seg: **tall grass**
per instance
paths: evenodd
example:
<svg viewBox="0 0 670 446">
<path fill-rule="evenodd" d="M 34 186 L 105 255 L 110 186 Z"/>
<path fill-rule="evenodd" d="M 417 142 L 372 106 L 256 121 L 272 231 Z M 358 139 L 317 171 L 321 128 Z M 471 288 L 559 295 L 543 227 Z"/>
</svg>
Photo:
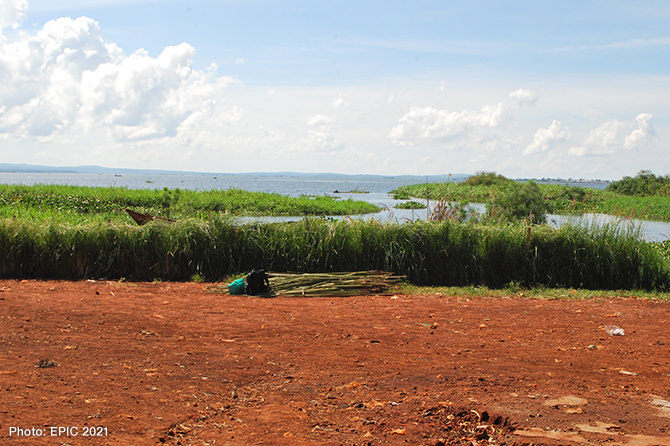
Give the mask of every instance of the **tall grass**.
<svg viewBox="0 0 670 446">
<path fill-rule="evenodd" d="M 666 241 L 658 242 L 650 242 L 649 245 L 651 246 L 659 252 L 661 256 L 663 256 L 666 260 L 670 261 L 670 240 L 664 240 Z"/>
<path fill-rule="evenodd" d="M 0 276 L 72 279 L 91 277 L 116 279 L 123 277 L 132 280 L 187 280 L 195 274 L 213 282 L 231 274 L 261 267 L 271 271 L 320 272 L 380 269 L 405 275 L 411 283 L 421 285 L 482 285 L 497 288 L 513 282 L 529 286 L 566 287 L 577 288 L 670 290 L 670 263 L 654 247 L 638 240 L 634 233 L 624 233 L 611 227 L 593 228 L 567 226 L 559 229 L 518 225 L 496 226 L 449 222 L 420 222 L 397 225 L 372 222 L 329 221 L 310 219 L 292 223 L 236 225 L 222 217 L 204 220 L 187 220 L 175 224 L 151 223 L 142 227 L 104 223 L 92 223 L 77 225 L 11 220 L 0 220 Z"/>
</svg>

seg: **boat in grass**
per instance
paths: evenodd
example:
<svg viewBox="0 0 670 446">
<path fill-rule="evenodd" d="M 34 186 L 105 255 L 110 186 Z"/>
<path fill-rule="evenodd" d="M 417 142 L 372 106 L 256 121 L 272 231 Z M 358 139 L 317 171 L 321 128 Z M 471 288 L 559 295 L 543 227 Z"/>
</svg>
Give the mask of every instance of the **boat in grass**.
<svg viewBox="0 0 670 446">
<path fill-rule="evenodd" d="M 171 223 L 177 221 L 175 220 L 159 216 L 148 214 L 144 214 L 134 211 L 130 209 L 126 209 L 126 211 L 133 219 L 137 224 L 141 226 L 151 221 L 157 220 Z"/>
</svg>

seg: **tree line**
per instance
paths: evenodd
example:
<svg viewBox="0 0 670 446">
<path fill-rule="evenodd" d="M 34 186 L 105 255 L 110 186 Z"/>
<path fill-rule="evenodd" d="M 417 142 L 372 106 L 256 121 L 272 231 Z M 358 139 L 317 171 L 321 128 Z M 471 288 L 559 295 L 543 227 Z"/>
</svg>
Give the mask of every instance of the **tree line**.
<svg viewBox="0 0 670 446">
<path fill-rule="evenodd" d="M 670 176 L 657 176 L 648 170 L 642 170 L 634 177 L 626 176 L 622 179 L 608 185 L 607 190 L 625 195 L 638 196 L 670 196 Z"/>
</svg>

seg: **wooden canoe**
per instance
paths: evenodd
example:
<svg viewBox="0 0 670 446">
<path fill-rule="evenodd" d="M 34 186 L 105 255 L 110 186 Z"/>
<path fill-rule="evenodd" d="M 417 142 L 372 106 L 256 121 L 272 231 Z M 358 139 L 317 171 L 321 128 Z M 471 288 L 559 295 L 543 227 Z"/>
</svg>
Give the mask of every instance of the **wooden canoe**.
<svg viewBox="0 0 670 446">
<path fill-rule="evenodd" d="M 175 222 L 175 220 L 163 217 L 147 214 L 139 213 L 130 209 L 126 209 L 126 211 L 133 219 L 140 226 L 145 224 L 151 221 L 158 220 L 169 222 Z"/>
</svg>

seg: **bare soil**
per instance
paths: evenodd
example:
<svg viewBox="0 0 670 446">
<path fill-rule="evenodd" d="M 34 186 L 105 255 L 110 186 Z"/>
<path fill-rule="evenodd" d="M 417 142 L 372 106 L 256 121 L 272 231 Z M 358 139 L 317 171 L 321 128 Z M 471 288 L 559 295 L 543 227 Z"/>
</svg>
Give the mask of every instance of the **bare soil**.
<svg viewBox="0 0 670 446">
<path fill-rule="evenodd" d="M 348 298 L 261 298 L 214 293 L 209 284 L 30 281 L 0 280 L 0 444 L 229 445 L 530 444 L 670 445 L 670 302 L 650 299 L 598 299 L 580 301 L 477 297 L 469 299 L 436 294 L 363 296 Z M 607 334 L 608 325 L 624 329 L 624 336 Z"/>
</svg>

